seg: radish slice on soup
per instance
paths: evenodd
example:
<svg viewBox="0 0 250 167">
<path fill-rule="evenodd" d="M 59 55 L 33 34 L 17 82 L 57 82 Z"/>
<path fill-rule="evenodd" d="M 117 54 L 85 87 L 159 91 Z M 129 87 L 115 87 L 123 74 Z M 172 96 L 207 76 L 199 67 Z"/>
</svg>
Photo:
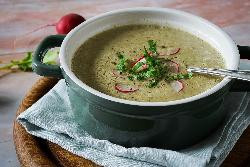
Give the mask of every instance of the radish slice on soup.
<svg viewBox="0 0 250 167">
<path fill-rule="evenodd" d="M 137 69 L 137 72 L 144 70 L 148 68 L 148 65 L 147 64 L 143 64 L 142 66 Z"/>
<path fill-rule="evenodd" d="M 135 61 L 136 62 L 132 64 L 132 67 L 134 67 L 137 63 L 142 62 L 142 63 L 146 63 L 146 60 L 144 56 L 141 56 L 140 58 Z"/>
<path fill-rule="evenodd" d="M 148 65 L 146 64 L 146 60 L 144 56 L 141 57 L 133 64 L 132 69 L 134 67 L 139 63 L 143 63 L 143 65 L 136 70 L 138 72 L 144 70 L 148 68 Z"/>
<path fill-rule="evenodd" d="M 172 81 L 170 84 L 174 91 L 175 90 L 177 92 L 179 92 L 184 89 L 184 85 L 183 82 L 179 81 Z"/>
<path fill-rule="evenodd" d="M 180 71 L 179 66 L 179 64 L 173 61 L 169 61 L 168 63 L 169 71 L 174 73 L 178 73 Z"/>
<path fill-rule="evenodd" d="M 167 49 L 159 53 L 160 56 L 167 56 L 177 54 L 180 50 L 180 48 L 167 48 Z"/>
<path fill-rule="evenodd" d="M 124 84 L 117 83 L 116 85 L 115 83 L 115 89 L 119 91 L 119 92 L 126 93 L 134 92 L 138 90 L 138 87 Z"/>
</svg>

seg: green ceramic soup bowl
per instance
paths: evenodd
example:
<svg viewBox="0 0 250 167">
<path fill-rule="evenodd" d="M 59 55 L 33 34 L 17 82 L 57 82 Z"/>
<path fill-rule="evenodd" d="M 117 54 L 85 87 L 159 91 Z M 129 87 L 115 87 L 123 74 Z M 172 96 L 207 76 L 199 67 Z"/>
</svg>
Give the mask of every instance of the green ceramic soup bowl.
<svg viewBox="0 0 250 167">
<path fill-rule="evenodd" d="M 193 34 L 206 41 L 219 51 L 225 60 L 227 69 L 238 69 L 240 57 L 238 49 L 236 45 L 230 37 L 218 27 L 206 20 L 188 13 L 172 9 L 158 8 L 132 8 L 108 12 L 89 19 L 78 26 L 65 36 L 55 35 L 45 38 L 38 47 L 34 55 L 33 68 L 36 73 L 40 75 L 60 78 L 64 78 L 66 83 L 72 110 L 68 112 L 74 115 L 75 121 L 79 122 L 79 126 L 85 130 L 94 137 L 100 139 L 108 140 L 114 143 L 122 145 L 126 147 L 139 147 L 144 146 L 160 148 L 176 149 L 180 149 L 196 143 L 208 135 L 220 125 L 226 114 L 224 108 L 224 99 L 231 87 L 233 81 L 226 77 L 219 83 L 210 89 L 197 95 L 187 98 L 179 100 L 163 102 L 143 102 L 133 101 L 116 98 L 100 92 L 90 87 L 77 78 L 75 74 L 71 71 L 71 61 L 72 57 L 78 48 L 89 38 L 98 33 L 116 26 L 134 24 L 155 24 L 175 27 Z M 60 60 L 60 66 L 48 65 L 41 63 L 45 52 L 50 48 L 61 45 L 59 58 Z"/>
</svg>

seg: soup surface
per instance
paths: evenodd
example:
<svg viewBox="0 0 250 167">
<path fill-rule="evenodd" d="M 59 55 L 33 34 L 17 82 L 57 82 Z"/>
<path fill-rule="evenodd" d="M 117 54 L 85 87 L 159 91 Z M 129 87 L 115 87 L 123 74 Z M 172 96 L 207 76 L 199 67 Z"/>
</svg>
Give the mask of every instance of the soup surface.
<svg viewBox="0 0 250 167">
<path fill-rule="evenodd" d="M 185 98 L 199 94 L 214 86 L 223 79 L 222 78 L 198 74 L 189 74 L 186 70 L 188 66 L 201 67 L 224 68 L 224 61 L 220 53 L 206 42 L 195 36 L 187 32 L 169 27 L 162 27 L 154 25 L 131 25 L 127 26 L 115 27 L 114 28 L 100 33 L 89 39 L 79 47 L 72 59 L 71 69 L 78 78 L 91 87 L 105 94 L 124 99 L 139 101 L 155 102 L 176 100 Z M 141 60 L 146 57 L 145 61 Z"/>
</svg>

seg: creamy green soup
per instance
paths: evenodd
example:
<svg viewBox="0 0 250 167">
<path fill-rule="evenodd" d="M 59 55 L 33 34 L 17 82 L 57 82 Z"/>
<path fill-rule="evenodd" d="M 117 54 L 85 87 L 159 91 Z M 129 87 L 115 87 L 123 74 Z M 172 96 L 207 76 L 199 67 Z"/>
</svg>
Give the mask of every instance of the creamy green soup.
<svg viewBox="0 0 250 167">
<path fill-rule="evenodd" d="M 224 68 L 224 61 L 219 52 L 206 42 L 195 36 L 187 32 L 177 29 L 169 27 L 162 27 L 154 25 L 130 25 L 128 26 L 114 27 L 114 28 L 100 33 L 89 39 L 80 46 L 73 57 L 71 67 L 73 72 L 78 78 L 91 87 L 105 94 L 124 99 L 136 101 L 158 102 L 163 101 L 169 101 L 186 98 L 201 93 L 214 86 L 221 81 L 221 78 L 198 74 L 189 74 L 186 70 L 188 66 L 203 67 Z M 153 66 L 155 62 L 160 64 L 156 71 L 160 68 L 160 78 Z M 123 60 L 126 62 L 124 66 L 120 67 Z M 154 61 L 152 66 L 151 58 Z M 141 60 L 145 57 L 145 61 Z M 141 79 L 141 74 L 143 75 Z"/>
</svg>

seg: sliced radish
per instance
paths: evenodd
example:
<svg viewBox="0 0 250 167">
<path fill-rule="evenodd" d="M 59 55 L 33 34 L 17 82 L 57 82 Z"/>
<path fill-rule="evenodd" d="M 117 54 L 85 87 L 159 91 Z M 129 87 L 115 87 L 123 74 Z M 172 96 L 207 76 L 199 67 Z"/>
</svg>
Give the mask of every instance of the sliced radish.
<svg viewBox="0 0 250 167">
<path fill-rule="evenodd" d="M 136 71 L 138 72 L 144 70 L 148 68 L 148 65 L 147 64 L 143 64 L 143 65 L 139 67 Z"/>
<path fill-rule="evenodd" d="M 138 87 L 134 86 L 128 85 L 118 83 L 116 84 L 115 85 L 115 89 L 119 91 L 119 92 L 126 93 L 134 92 L 138 90 Z"/>
<path fill-rule="evenodd" d="M 148 65 L 146 64 L 146 60 L 144 56 L 140 57 L 132 66 L 132 68 L 138 64 L 139 62 L 144 63 L 141 67 L 137 69 L 137 71 L 141 71 L 148 68 Z"/>
<path fill-rule="evenodd" d="M 168 65 L 170 72 L 177 73 L 180 71 L 179 66 L 179 64 L 173 61 L 168 61 Z"/>
<path fill-rule="evenodd" d="M 125 76 L 123 75 L 118 71 L 114 69 L 112 72 L 113 76 L 117 78 L 119 77 L 120 78 L 125 78 Z"/>
<path fill-rule="evenodd" d="M 183 82 L 179 81 L 172 81 L 170 84 L 173 89 L 177 92 L 179 92 L 184 89 L 184 85 Z"/>
<path fill-rule="evenodd" d="M 167 48 L 167 49 L 159 53 L 160 56 L 167 56 L 177 54 L 180 50 L 180 48 Z"/>
<path fill-rule="evenodd" d="M 146 63 L 146 60 L 144 56 L 141 56 L 140 58 L 135 61 L 132 65 L 133 68 L 138 62 L 140 62 Z"/>
</svg>

